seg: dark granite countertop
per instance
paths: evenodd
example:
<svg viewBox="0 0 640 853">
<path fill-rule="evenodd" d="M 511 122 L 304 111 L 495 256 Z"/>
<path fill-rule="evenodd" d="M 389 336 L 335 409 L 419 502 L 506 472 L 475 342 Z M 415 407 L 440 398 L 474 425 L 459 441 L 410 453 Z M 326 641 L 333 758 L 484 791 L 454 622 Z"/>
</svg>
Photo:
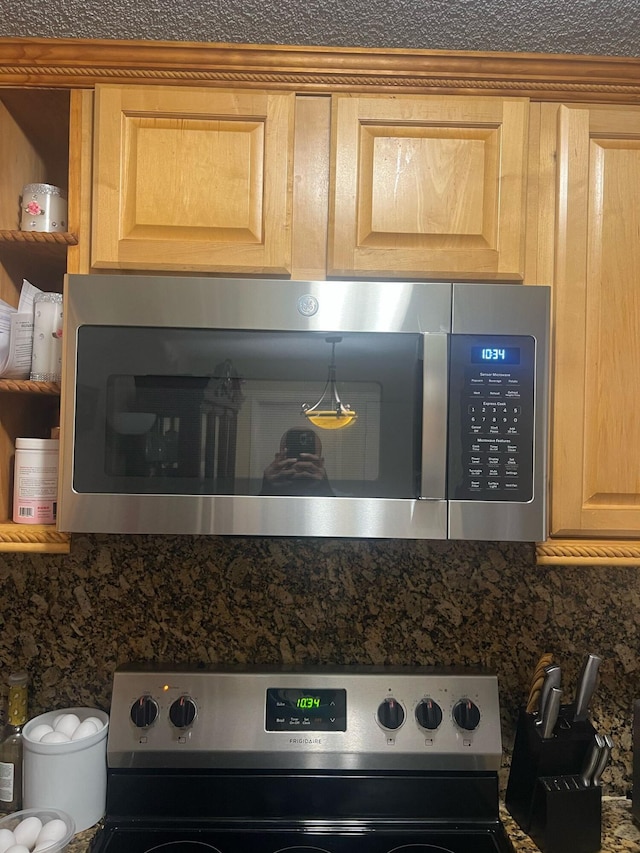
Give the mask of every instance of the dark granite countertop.
<svg viewBox="0 0 640 853">
<path fill-rule="evenodd" d="M 640 829 L 632 822 L 630 801 L 621 797 L 604 797 L 603 802 L 602 844 L 601 853 L 640 853 Z M 501 808 L 501 817 L 514 846 L 516 853 L 538 853 L 538 847 L 519 829 L 506 810 Z M 95 827 L 77 834 L 67 848 L 67 853 L 86 853 L 96 830 Z M 570 849 L 565 853 L 573 853 Z"/>
</svg>

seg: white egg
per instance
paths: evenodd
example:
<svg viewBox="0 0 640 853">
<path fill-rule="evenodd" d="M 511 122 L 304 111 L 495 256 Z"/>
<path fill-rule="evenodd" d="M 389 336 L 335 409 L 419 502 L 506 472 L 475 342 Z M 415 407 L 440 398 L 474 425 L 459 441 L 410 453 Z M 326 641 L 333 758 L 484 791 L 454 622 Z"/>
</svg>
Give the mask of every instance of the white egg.
<svg viewBox="0 0 640 853">
<path fill-rule="evenodd" d="M 64 712 L 55 716 L 52 721 L 51 724 L 54 729 L 59 721 L 61 720 L 64 715 L 65 717 L 65 713 Z"/>
<path fill-rule="evenodd" d="M 29 733 L 29 739 L 35 742 L 39 742 L 43 736 L 43 735 L 54 731 L 53 727 L 47 724 L 39 724 L 34 727 Z"/>
<path fill-rule="evenodd" d="M 15 845 L 15 838 L 13 833 L 10 829 L 2 828 L 0 831 L 0 853 L 5 853 L 6 850 Z"/>
<path fill-rule="evenodd" d="M 70 738 L 73 733 L 80 723 L 79 717 L 75 714 L 69 713 L 63 715 L 54 725 L 54 730 L 65 734 Z"/>
<path fill-rule="evenodd" d="M 13 831 L 15 839 L 17 845 L 23 845 L 29 849 L 33 847 L 42 828 L 42 821 L 36 816 L 32 816 L 22 819 L 19 824 L 15 827 Z"/>
<path fill-rule="evenodd" d="M 95 716 L 89 716 L 82 722 L 92 721 L 96 726 L 96 730 L 98 731 L 105 727 L 104 721 L 99 718 Z"/>
<path fill-rule="evenodd" d="M 8 848 L 4 853 L 30 853 L 29 848 L 22 844 L 15 844 Z"/>
<path fill-rule="evenodd" d="M 61 840 L 67 833 L 67 826 L 64 820 L 56 818 L 44 824 L 36 840 L 36 849 L 41 849 Z"/>
<path fill-rule="evenodd" d="M 62 732 L 60 731 L 53 731 L 46 734 L 41 738 L 40 743 L 48 743 L 52 744 L 59 743 L 66 743 L 70 742 L 70 737 Z"/>
<path fill-rule="evenodd" d="M 76 728 L 71 737 L 72 742 L 89 736 L 97 732 L 98 728 L 92 720 L 85 720 Z"/>
</svg>

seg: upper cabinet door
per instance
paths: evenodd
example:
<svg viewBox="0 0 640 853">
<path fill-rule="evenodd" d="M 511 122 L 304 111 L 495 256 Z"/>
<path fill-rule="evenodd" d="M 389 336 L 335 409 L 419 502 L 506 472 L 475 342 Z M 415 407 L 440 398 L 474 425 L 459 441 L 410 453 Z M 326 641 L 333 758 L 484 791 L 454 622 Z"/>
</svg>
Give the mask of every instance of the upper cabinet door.
<svg viewBox="0 0 640 853">
<path fill-rule="evenodd" d="M 518 279 L 523 277 L 528 99 L 428 96 L 333 96 L 332 176 L 328 274 L 431 278 L 444 276 L 465 279 Z"/>
<path fill-rule="evenodd" d="M 96 268 L 203 271 L 288 274 L 291 267 L 291 194 L 295 95 L 291 93 L 221 90 L 185 87 L 97 85 L 96 110 L 92 245 L 92 265 Z"/>
<path fill-rule="evenodd" d="M 552 447 L 551 529 L 555 535 L 620 536 L 639 537 L 640 525 L 640 286 L 640 109 L 635 107 L 561 107 L 558 114 L 558 193 L 555 286 L 555 364 Z"/>
</svg>

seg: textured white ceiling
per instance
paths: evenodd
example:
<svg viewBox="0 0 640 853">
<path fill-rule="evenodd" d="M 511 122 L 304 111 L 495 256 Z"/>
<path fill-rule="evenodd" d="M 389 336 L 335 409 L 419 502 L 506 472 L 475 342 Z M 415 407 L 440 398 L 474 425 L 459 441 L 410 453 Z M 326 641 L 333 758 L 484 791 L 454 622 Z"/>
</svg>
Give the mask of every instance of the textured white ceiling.
<svg viewBox="0 0 640 853">
<path fill-rule="evenodd" d="M 0 0 L 0 36 L 138 39 L 314 45 L 560 53 L 631 56 L 640 57 L 640 0 L 457 0 L 242 0 L 178 0 L 172 3 L 167 0 Z"/>
</svg>

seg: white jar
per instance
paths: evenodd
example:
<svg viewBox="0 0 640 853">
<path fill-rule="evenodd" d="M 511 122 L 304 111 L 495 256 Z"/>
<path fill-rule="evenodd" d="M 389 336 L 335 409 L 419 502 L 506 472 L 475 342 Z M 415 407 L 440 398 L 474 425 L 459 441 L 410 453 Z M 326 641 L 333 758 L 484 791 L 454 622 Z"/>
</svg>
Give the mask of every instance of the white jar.
<svg viewBox="0 0 640 853">
<path fill-rule="evenodd" d="M 76 832 L 86 830 L 98 822 L 105 814 L 107 773 L 106 756 L 109 716 L 99 709 L 72 707 L 47 712 L 32 719 L 25 724 L 23 731 L 23 808 L 57 808 L 67 812 L 74 819 Z M 43 743 L 31 739 L 31 732 L 40 724 L 51 725 L 56 717 L 66 713 L 73 713 L 82 721 L 90 716 L 102 722 L 102 727 L 93 734 L 75 741 L 64 743 Z"/>
<path fill-rule="evenodd" d="M 58 474 L 59 440 L 51 439 L 17 438 L 15 452 L 13 522 L 25 524 L 52 524 L 56 522 Z"/>
<path fill-rule="evenodd" d="M 67 201 L 64 197 L 61 188 L 46 183 L 34 183 L 25 185 L 22 192 L 21 207 L 21 230 L 26 231 L 51 232 L 67 232 Z"/>
<path fill-rule="evenodd" d="M 30 380 L 37 381 L 59 382 L 61 378 L 62 350 L 61 340 L 62 336 L 63 302 L 62 294 L 51 292 L 40 292 L 33 299 L 34 317 L 32 356 Z"/>
</svg>

